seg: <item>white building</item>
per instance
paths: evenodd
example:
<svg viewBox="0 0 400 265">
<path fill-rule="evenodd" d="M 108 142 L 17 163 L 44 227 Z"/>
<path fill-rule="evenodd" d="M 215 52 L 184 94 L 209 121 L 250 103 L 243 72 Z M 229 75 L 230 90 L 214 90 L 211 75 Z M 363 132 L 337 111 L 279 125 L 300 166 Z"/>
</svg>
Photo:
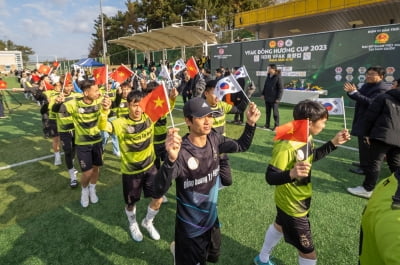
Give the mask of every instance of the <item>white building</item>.
<svg viewBox="0 0 400 265">
<path fill-rule="evenodd" d="M 0 72 L 3 73 L 10 73 L 10 71 L 18 70 L 22 70 L 23 68 L 22 52 L 20 51 L 10 51 L 4 50 L 6 51 L 0 51 Z"/>
</svg>

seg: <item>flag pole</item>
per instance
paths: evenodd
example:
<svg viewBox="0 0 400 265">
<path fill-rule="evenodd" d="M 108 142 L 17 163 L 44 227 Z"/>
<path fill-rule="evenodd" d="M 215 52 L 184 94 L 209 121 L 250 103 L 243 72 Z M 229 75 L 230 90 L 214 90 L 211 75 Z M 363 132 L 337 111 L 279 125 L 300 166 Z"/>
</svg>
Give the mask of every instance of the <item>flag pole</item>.
<svg viewBox="0 0 400 265">
<path fill-rule="evenodd" d="M 343 95 L 341 98 L 342 102 L 343 114 L 344 124 L 344 128 L 347 130 L 346 120 L 345 109 Z"/>
<path fill-rule="evenodd" d="M 244 70 L 246 75 L 249 79 L 250 83 L 253 84 L 253 81 L 252 81 L 250 76 L 249 75 L 245 66 L 244 64 L 243 66 L 242 66 Z"/>
<path fill-rule="evenodd" d="M 235 80 L 232 82 L 234 82 L 236 86 L 240 87 L 241 92 L 243 93 L 245 97 L 248 101 L 249 103 L 251 102 L 249 98 L 246 94 L 245 92 L 237 81 L 235 77 L 234 78 L 233 74 L 230 75 L 231 79 L 231 80 Z"/>
<path fill-rule="evenodd" d="M 172 128 L 175 128 L 174 120 L 173 119 L 172 112 L 170 107 L 169 96 L 166 90 L 166 88 L 164 82 L 165 81 L 160 82 L 162 83 L 164 93 L 166 97 L 165 97 L 167 100 L 168 111 L 170 115 L 171 122 Z"/>
<path fill-rule="evenodd" d="M 309 137 L 309 118 L 307 118 L 307 137 L 306 150 L 306 154 L 305 159 L 308 159 L 309 143 L 308 139 Z"/>
<path fill-rule="evenodd" d="M 62 87 L 61 94 L 63 94 L 64 89 L 67 76 L 67 74 L 65 74 L 65 75 Z M 67 73 L 68 73 L 68 72 L 67 71 Z"/>
</svg>

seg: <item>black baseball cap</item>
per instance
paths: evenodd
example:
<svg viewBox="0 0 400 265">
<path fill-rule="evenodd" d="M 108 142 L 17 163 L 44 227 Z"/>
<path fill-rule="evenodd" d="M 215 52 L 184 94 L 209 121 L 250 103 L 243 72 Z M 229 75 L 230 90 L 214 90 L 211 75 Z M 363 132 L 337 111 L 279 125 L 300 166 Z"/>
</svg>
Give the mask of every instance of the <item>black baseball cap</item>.
<svg viewBox="0 0 400 265">
<path fill-rule="evenodd" d="M 205 99 L 201 97 L 196 97 L 191 99 L 186 102 L 183 108 L 184 117 L 190 117 L 199 118 L 204 117 L 210 114 L 218 113 L 218 111 L 216 111 L 212 110 Z"/>
</svg>

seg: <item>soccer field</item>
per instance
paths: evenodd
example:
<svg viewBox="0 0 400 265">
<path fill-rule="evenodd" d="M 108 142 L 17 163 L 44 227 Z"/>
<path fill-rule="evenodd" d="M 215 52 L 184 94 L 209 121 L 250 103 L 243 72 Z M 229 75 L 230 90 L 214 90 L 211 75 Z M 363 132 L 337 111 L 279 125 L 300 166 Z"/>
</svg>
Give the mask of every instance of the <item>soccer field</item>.
<svg viewBox="0 0 400 265">
<path fill-rule="evenodd" d="M 112 153 L 110 143 L 107 148 L 97 189 L 100 202 L 85 209 L 80 206 L 80 187 L 72 190 L 69 186 L 69 177 L 64 165 L 54 167 L 50 140 L 43 137 L 39 108 L 36 103 L 25 99 L 21 93 L 13 93 L 12 97 L 6 93 L 11 113 L 6 112 L 7 118 L 0 121 L 0 264 L 108 264 L 163 265 L 172 264 L 172 256 L 169 250 L 169 245 L 173 239 L 175 211 L 174 184 L 166 195 L 170 202 L 163 204 L 155 220 L 155 225 L 161 235 L 160 241 L 151 240 L 143 229 L 144 239 L 140 244 L 131 239 L 125 214 L 118 160 Z M 222 249 L 219 264 L 248 265 L 261 248 L 267 227 L 274 219 L 276 211 L 273 196 L 274 187 L 268 185 L 264 178 L 265 170 L 271 154 L 274 132 L 258 128 L 251 149 L 244 153 L 229 155 L 233 176 L 233 185 L 222 190 L 219 195 L 219 216 L 222 226 Z M 319 264 L 329 265 L 344 264 L 357 264 L 360 220 L 362 211 L 367 200 L 349 195 L 346 191 L 346 187 L 359 185 L 364 178 L 347 170 L 358 157 L 356 139 L 354 138 L 324 159 L 313 164 L 312 182 L 314 190 L 310 218 Z M 281 265 L 297 264 L 297 254 L 295 249 L 282 241 L 273 252 L 276 263 Z M 324 131 L 315 138 L 317 145 L 330 139 L 343 125 L 343 116 L 331 116 Z M 186 131 L 181 112 L 182 104 L 180 96 L 173 113 L 174 123 L 181 128 L 181 136 Z M 282 124 L 291 120 L 292 106 L 280 106 Z M 227 136 L 238 137 L 244 127 L 228 123 Z M 138 220 L 143 219 L 149 200 L 142 198 L 137 207 Z M 351 125 L 353 110 L 346 107 L 347 125 Z M 264 108 L 260 99 L 254 99 L 263 111 L 259 125 L 264 125 Z M 385 164 L 380 177 L 387 177 L 389 172 Z M 228 114 L 228 121 L 234 117 Z M 21 107 L 15 99 L 22 103 Z"/>
</svg>

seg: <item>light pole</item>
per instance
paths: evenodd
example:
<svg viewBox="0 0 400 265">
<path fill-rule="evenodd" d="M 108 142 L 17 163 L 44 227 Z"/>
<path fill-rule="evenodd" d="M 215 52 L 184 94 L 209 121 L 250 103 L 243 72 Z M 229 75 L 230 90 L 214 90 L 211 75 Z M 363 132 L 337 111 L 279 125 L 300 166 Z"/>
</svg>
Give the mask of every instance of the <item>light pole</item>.
<svg viewBox="0 0 400 265">
<path fill-rule="evenodd" d="M 104 26 L 104 22 L 102 8 L 102 0 L 100 0 L 100 10 L 101 20 L 102 36 L 103 55 L 103 63 L 106 64 L 106 56 L 107 48 L 105 40 Z"/>
</svg>

